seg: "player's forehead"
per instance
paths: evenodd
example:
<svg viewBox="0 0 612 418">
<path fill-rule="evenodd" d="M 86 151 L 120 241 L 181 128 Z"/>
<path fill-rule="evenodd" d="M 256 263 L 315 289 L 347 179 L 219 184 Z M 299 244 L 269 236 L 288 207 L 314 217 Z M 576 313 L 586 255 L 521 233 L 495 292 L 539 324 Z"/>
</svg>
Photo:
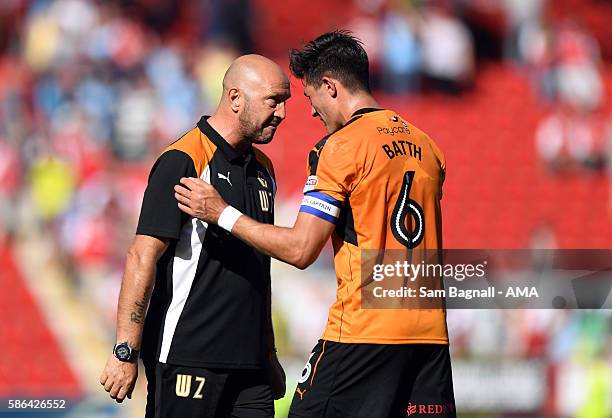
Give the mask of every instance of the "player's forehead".
<svg viewBox="0 0 612 418">
<path fill-rule="evenodd" d="M 269 91 L 273 92 L 282 93 L 290 93 L 290 84 L 288 80 L 278 80 L 278 81 L 270 83 L 269 86 Z"/>
</svg>

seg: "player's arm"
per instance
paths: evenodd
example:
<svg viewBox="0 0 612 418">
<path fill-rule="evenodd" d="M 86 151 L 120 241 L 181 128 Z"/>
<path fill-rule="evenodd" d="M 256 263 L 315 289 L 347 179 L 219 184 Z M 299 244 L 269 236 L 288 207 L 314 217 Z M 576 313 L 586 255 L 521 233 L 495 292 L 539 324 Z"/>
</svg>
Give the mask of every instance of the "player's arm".
<svg viewBox="0 0 612 418">
<path fill-rule="evenodd" d="M 126 342 L 140 351 L 140 346 L 146 311 L 154 285 L 157 262 L 168 246 L 170 240 L 144 235 L 136 235 L 134 240 L 127 254 L 126 264 L 119 296 L 117 319 L 117 342 Z"/>
<path fill-rule="evenodd" d="M 260 223 L 244 215 L 239 218 L 232 229 L 232 234 L 264 253 L 301 269 L 305 269 L 317 259 L 321 251 L 334 229 L 334 224 L 328 222 L 306 213 L 300 212 L 293 227 L 281 227 Z"/>
<path fill-rule="evenodd" d="M 153 288 L 157 261 L 168 246 L 168 241 L 145 235 L 136 235 L 127 255 L 126 263 L 120 291 L 117 314 L 117 343 L 126 342 L 135 349 L 140 351 L 143 328 L 146 311 Z M 138 370 L 137 360 L 126 362 L 120 361 L 111 353 L 99 381 L 117 402 L 122 402 L 126 396 L 130 398 L 137 378 Z"/>
<path fill-rule="evenodd" d="M 264 253 L 301 269 L 306 268 L 315 261 L 334 229 L 334 224 L 308 213 L 300 212 L 293 227 L 289 228 L 260 223 L 244 215 L 240 216 L 231 229 L 231 233 L 243 241 Z M 218 223 L 220 215 L 228 205 L 221 197 L 212 186 L 199 179 L 191 178 L 183 178 L 180 185 L 175 186 L 175 195 L 180 209 L 190 215 L 211 223 Z"/>
<path fill-rule="evenodd" d="M 157 262 L 168 247 L 170 241 L 179 239 L 181 229 L 189 217 L 177 209 L 174 197 L 173 188 L 183 176 L 198 176 L 191 156 L 177 148 L 165 152 L 157 159 L 152 168 L 144 195 L 135 238 L 128 252 L 119 298 L 117 314 L 117 343 L 127 342 L 133 349 L 141 350 L 141 340 L 147 308 L 154 284 Z M 112 353 L 100 378 L 100 382 L 113 398 L 119 402 L 132 393 L 138 370 L 136 361 L 121 362 Z"/>
</svg>

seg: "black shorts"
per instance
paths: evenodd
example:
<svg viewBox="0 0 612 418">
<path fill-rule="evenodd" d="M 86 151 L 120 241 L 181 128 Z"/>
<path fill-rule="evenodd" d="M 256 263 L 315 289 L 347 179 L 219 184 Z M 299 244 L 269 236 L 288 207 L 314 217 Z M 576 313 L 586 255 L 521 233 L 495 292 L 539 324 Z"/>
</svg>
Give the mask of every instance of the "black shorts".
<svg viewBox="0 0 612 418">
<path fill-rule="evenodd" d="M 148 382 L 147 387 L 147 393 L 146 418 L 168 418 L 173 417 L 188 418 L 192 417 L 205 418 L 274 418 L 274 407 L 272 393 L 268 378 L 263 371 L 257 370 L 207 369 L 200 368 L 177 366 L 158 362 L 154 364 L 144 364 Z"/>
<path fill-rule="evenodd" d="M 452 418 L 456 417 L 450 358 L 448 345 L 421 344 L 384 345 L 380 344 L 349 344 L 320 340 L 314 349 L 299 379 L 288 417 L 299 418 L 388 418 L 421 417 Z"/>
</svg>

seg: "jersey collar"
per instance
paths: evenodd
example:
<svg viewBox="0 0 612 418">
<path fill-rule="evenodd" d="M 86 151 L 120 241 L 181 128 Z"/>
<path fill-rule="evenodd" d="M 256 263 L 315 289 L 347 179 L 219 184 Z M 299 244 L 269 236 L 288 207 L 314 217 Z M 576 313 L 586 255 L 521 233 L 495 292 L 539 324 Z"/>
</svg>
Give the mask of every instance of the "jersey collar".
<svg viewBox="0 0 612 418">
<path fill-rule="evenodd" d="M 384 110 L 385 109 L 373 108 L 361 108 L 354 112 L 346 123 L 340 127 L 335 131 L 332 133 L 335 133 L 352 123 L 359 119 L 362 115 L 373 112 L 378 111 Z"/>
<path fill-rule="evenodd" d="M 384 109 L 374 108 L 361 108 L 356 111 L 352 114 L 350 119 L 341 127 L 343 128 L 362 117 L 362 115 L 373 112 L 382 110 Z"/>
<path fill-rule="evenodd" d="M 201 132 L 209 138 L 223 153 L 229 161 L 234 161 L 243 159 L 249 160 L 251 155 L 253 152 L 251 147 L 243 154 L 240 153 L 233 148 L 208 122 L 209 115 L 204 115 L 200 120 L 197 125 Z"/>
<path fill-rule="evenodd" d="M 361 108 L 353 113 L 351 116 L 351 118 L 368 113 L 369 113 L 382 110 L 384 109 L 376 108 Z"/>
</svg>

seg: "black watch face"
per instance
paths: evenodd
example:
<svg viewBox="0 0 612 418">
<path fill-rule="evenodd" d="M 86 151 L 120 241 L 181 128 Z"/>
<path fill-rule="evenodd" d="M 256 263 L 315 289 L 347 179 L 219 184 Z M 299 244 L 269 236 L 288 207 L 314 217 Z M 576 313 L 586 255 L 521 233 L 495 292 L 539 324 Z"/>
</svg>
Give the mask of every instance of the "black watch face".
<svg viewBox="0 0 612 418">
<path fill-rule="evenodd" d="M 130 356 L 130 351 L 128 347 L 126 345 L 122 344 L 123 345 L 118 345 L 115 350 L 115 354 L 118 359 L 123 360 L 128 360 Z"/>
</svg>

